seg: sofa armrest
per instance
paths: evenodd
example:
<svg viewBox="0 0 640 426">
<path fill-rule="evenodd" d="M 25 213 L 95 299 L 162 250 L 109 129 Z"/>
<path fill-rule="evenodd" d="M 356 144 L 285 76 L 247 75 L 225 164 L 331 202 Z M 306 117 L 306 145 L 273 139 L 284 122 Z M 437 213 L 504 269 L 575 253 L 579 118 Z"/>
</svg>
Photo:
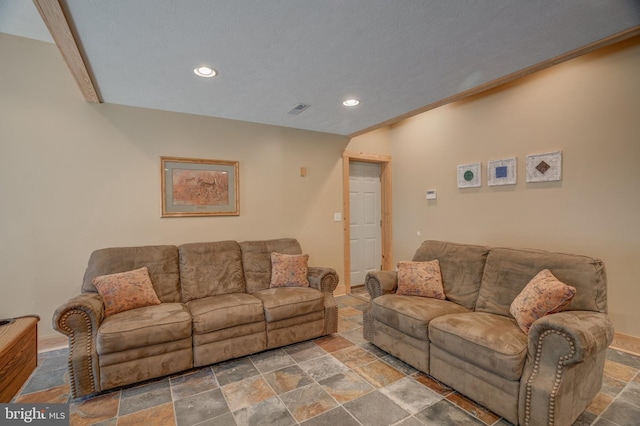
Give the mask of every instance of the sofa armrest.
<svg viewBox="0 0 640 426">
<path fill-rule="evenodd" d="M 367 340 L 371 342 L 373 341 L 374 329 L 374 321 L 372 313 L 372 304 L 375 298 L 390 293 L 395 293 L 397 286 L 397 271 L 372 271 L 367 274 L 365 278 L 365 287 L 370 296 L 370 300 L 363 312 L 363 337 Z"/>
<path fill-rule="evenodd" d="M 308 280 L 311 287 L 321 291 L 324 295 L 325 326 L 324 333 L 326 335 L 336 333 L 338 329 L 338 311 L 337 304 L 334 298 L 333 292 L 336 288 L 339 282 L 339 277 L 337 273 L 334 269 L 325 267 L 308 267 Z"/>
<path fill-rule="evenodd" d="M 606 314 L 592 311 L 565 311 L 555 314 L 545 316 L 534 322 L 529 333 L 529 354 L 536 354 L 540 349 L 546 334 L 551 333 L 559 333 L 565 337 L 569 343 L 569 351 L 561 360 L 565 366 L 581 362 L 597 353 L 605 350 L 612 343 L 614 332 L 613 325 Z"/>
<path fill-rule="evenodd" d="M 397 287 L 397 271 L 373 271 L 368 273 L 365 279 L 365 285 L 366 289 L 371 296 L 371 300 L 384 294 L 395 292 Z"/>
<path fill-rule="evenodd" d="M 52 317 L 53 328 L 69 337 L 69 349 L 68 368 L 72 397 L 76 398 L 100 391 L 99 376 L 99 367 L 96 349 L 96 335 L 99 327 L 104 318 L 104 307 L 102 299 L 98 293 L 83 293 L 71 299 L 57 309 Z"/>
<path fill-rule="evenodd" d="M 332 293 L 337 287 L 339 280 L 338 274 L 334 269 L 325 267 L 308 267 L 308 279 L 310 286 L 324 293 Z"/>
<path fill-rule="evenodd" d="M 534 322 L 529 332 L 528 351 L 524 372 L 521 380 L 519 416 L 520 423 L 526 425 L 549 424 L 571 424 L 587 406 L 600 389 L 602 382 L 606 349 L 613 339 L 613 326 L 606 314 L 592 311 L 565 311 L 543 317 Z"/>
</svg>

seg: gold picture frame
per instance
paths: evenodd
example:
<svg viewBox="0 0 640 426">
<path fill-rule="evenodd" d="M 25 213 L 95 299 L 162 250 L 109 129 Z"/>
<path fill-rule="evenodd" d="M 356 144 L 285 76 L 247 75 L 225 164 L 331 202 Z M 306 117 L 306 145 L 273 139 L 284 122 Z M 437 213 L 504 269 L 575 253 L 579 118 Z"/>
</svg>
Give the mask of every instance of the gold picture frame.
<svg viewBox="0 0 640 426">
<path fill-rule="evenodd" d="M 162 217 L 232 216 L 239 216 L 239 161 L 233 161 L 198 159 L 174 157 L 161 157 L 161 173 Z"/>
</svg>

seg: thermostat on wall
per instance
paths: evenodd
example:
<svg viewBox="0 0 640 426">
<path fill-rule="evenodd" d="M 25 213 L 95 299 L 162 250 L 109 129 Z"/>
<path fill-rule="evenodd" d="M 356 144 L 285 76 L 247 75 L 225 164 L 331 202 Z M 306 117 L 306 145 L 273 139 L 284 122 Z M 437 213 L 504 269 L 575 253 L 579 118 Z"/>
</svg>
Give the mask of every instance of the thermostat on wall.
<svg viewBox="0 0 640 426">
<path fill-rule="evenodd" d="M 437 199 L 437 191 L 434 189 L 430 190 L 427 190 L 426 193 L 426 199 L 429 200 L 433 200 Z"/>
</svg>

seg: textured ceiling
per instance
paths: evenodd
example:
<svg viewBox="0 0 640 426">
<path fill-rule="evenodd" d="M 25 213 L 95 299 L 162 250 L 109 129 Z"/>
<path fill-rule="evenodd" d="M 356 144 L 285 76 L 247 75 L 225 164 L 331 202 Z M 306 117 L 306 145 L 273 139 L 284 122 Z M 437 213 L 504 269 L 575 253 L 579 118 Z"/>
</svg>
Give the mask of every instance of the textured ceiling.
<svg viewBox="0 0 640 426">
<path fill-rule="evenodd" d="M 488 83 L 640 25 L 640 0 L 457 1 L 321 0 L 135 0 L 61 0 L 103 102 L 203 115 L 346 135 L 351 135 L 407 115 L 465 91 Z M 0 31 L 29 36 L 12 27 L 19 19 L 15 4 L 27 0 L 0 0 Z M 193 67 L 206 64 L 220 72 L 216 78 L 203 79 L 192 74 Z M 286 113 L 302 102 L 311 106 L 296 117 Z M 353 97 L 362 100 L 354 109 L 342 106 L 342 100 Z"/>
</svg>

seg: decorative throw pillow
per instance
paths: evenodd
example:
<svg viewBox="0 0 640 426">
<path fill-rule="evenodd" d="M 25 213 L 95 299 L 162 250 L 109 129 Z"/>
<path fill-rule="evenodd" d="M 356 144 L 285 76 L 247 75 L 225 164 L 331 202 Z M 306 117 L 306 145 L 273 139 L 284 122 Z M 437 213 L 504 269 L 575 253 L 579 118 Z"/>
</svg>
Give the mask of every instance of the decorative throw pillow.
<svg viewBox="0 0 640 426">
<path fill-rule="evenodd" d="M 516 320 L 519 326 L 525 334 L 528 334 L 530 328 L 534 321 L 546 315 L 558 312 L 568 305 L 575 295 L 576 289 L 559 281 L 547 268 L 540 272 L 531 280 L 514 300 L 510 307 L 510 312 Z"/>
<path fill-rule="evenodd" d="M 307 278 L 308 270 L 308 254 L 294 255 L 290 255 L 272 252 L 271 255 L 272 270 L 271 275 L 270 288 L 289 287 L 309 287 L 309 283 Z"/>
<path fill-rule="evenodd" d="M 103 300 L 105 308 L 105 316 L 109 316 L 121 312 L 141 307 L 160 304 L 161 303 L 153 287 L 148 271 L 147 266 L 131 271 L 95 277 L 92 281 Z"/>
<path fill-rule="evenodd" d="M 410 295 L 440 299 L 444 300 L 445 296 L 439 262 L 436 258 L 435 260 L 423 262 L 405 261 L 398 262 L 398 286 L 395 294 L 404 295 Z"/>
</svg>

